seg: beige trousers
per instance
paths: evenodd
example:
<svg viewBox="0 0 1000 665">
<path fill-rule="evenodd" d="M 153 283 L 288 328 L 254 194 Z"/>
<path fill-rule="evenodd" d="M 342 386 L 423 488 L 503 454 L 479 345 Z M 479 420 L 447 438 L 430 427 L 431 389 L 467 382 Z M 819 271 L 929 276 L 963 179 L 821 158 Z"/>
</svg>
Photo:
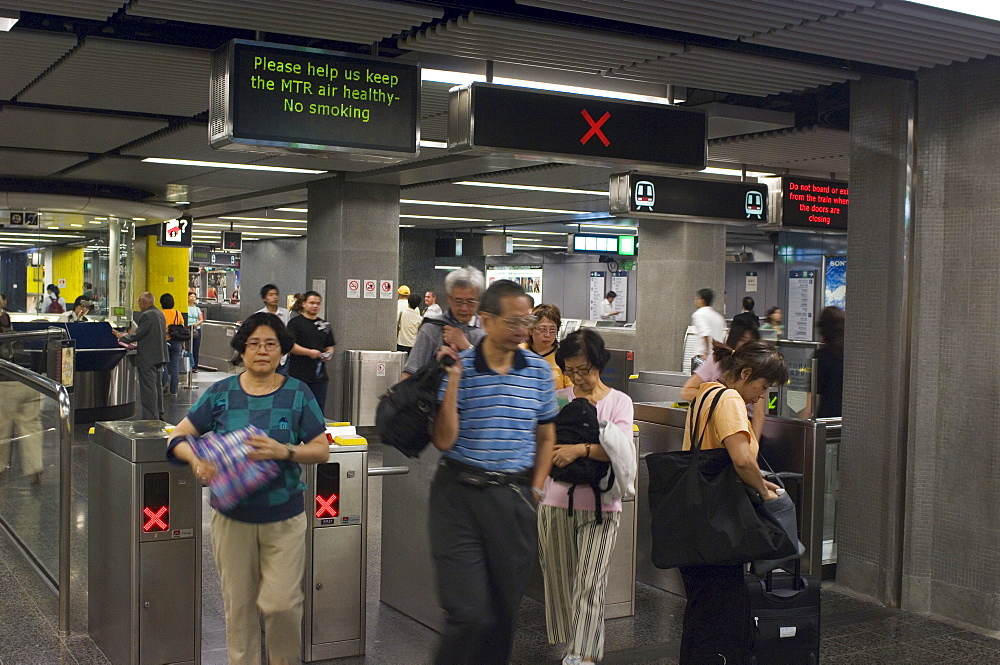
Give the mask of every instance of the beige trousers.
<svg viewBox="0 0 1000 665">
<path fill-rule="evenodd" d="M 43 469 L 42 449 L 43 443 L 42 423 L 40 416 L 42 399 L 40 394 L 30 387 L 13 381 L 0 383 L 0 472 L 10 464 L 12 442 L 18 449 L 22 475 L 39 474 Z"/>
<path fill-rule="evenodd" d="M 299 665 L 301 653 L 301 629 L 304 595 L 302 590 L 305 556 L 306 517 L 304 513 L 284 521 L 262 524 L 239 522 L 214 511 L 211 526 L 211 534 L 216 564 L 219 572 L 226 616 L 226 637 L 229 665 L 261 665 L 260 617 L 263 617 L 269 665 Z"/>
</svg>

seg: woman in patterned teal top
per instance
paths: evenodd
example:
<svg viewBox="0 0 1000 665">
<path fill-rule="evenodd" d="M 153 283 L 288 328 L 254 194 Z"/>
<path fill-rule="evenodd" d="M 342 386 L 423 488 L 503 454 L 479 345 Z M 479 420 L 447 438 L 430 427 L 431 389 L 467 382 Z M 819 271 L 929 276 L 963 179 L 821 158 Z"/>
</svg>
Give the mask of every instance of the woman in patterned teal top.
<svg viewBox="0 0 1000 665">
<path fill-rule="evenodd" d="M 217 382 L 206 391 L 172 433 L 168 446 L 168 458 L 190 465 L 198 479 L 209 481 L 218 471 L 211 463 L 198 458 L 185 438 L 211 432 L 226 433 L 254 425 L 268 434 L 251 438 L 251 459 L 276 459 L 283 473 L 226 512 L 214 511 L 211 526 L 212 542 L 225 605 L 229 664 L 260 665 L 260 619 L 263 615 L 269 661 L 273 665 L 299 662 L 303 594 L 300 586 L 304 570 L 306 521 L 299 464 L 326 463 L 329 453 L 323 416 L 313 394 L 303 382 L 275 373 L 281 357 L 291 349 L 292 339 L 281 320 L 271 313 L 254 313 L 242 325 L 231 342 L 247 370 Z"/>
</svg>

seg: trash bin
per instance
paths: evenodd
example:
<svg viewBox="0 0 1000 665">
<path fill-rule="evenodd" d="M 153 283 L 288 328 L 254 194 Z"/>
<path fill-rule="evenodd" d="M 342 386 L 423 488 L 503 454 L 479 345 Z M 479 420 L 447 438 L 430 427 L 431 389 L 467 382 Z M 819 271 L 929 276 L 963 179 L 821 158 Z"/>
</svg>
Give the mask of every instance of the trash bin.
<svg viewBox="0 0 1000 665">
<path fill-rule="evenodd" d="M 89 570 L 88 575 L 88 627 L 91 638 L 114 665 L 193 665 L 201 663 L 201 576 L 202 502 L 201 486 L 188 466 L 170 464 L 165 458 L 167 432 L 163 421 L 97 422 L 89 445 L 88 518 Z"/>
</svg>

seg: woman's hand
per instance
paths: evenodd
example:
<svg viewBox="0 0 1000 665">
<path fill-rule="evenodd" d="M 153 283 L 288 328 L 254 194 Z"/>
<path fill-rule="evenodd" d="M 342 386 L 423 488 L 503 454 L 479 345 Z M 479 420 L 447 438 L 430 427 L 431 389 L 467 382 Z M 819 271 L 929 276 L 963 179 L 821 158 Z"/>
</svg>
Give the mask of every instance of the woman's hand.
<svg viewBox="0 0 1000 665">
<path fill-rule="evenodd" d="M 554 446 L 553 463 L 554 465 L 561 468 L 568 465 L 577 459 L 586 455 L 586 444 L 580 444 L 558 445 Z"/>
<path fill-rule="evenodd" d="M 203 482 L 209 482 L 217 475 L 218 471 L 217 467 L 211 462 L 195 457 L 189 464 L 195 476 Z"/>
<path fill-rule="evenodd" d="M 271 438 L 261 434 L 257 434 L 248 439 L 247 443 L 254 448 L 248 455 L 248 459 L 256 461 L 271 459 L 274 460 L 287 460 L 289 456 L 289 449 L 284 445 Z"/>
</svg>

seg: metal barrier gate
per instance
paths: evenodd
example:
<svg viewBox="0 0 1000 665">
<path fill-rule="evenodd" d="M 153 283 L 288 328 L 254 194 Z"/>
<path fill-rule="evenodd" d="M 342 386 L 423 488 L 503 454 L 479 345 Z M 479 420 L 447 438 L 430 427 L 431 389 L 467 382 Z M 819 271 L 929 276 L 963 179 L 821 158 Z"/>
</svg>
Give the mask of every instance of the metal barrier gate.
<svg viewBox="0 0 1000 665">
<path fill-rule="evenodd" d="M 165 460 L 167 432 L 163 421 L 118 421 L 96 423 L 89 450 L 88 517 L 89 572 L 88 577 L 89 632 L 92 639 L 114 665 L 198 665 L 201 661 L 201 589 L 202 487 L 187 465 L 174 465 Z"/>
</svg>

